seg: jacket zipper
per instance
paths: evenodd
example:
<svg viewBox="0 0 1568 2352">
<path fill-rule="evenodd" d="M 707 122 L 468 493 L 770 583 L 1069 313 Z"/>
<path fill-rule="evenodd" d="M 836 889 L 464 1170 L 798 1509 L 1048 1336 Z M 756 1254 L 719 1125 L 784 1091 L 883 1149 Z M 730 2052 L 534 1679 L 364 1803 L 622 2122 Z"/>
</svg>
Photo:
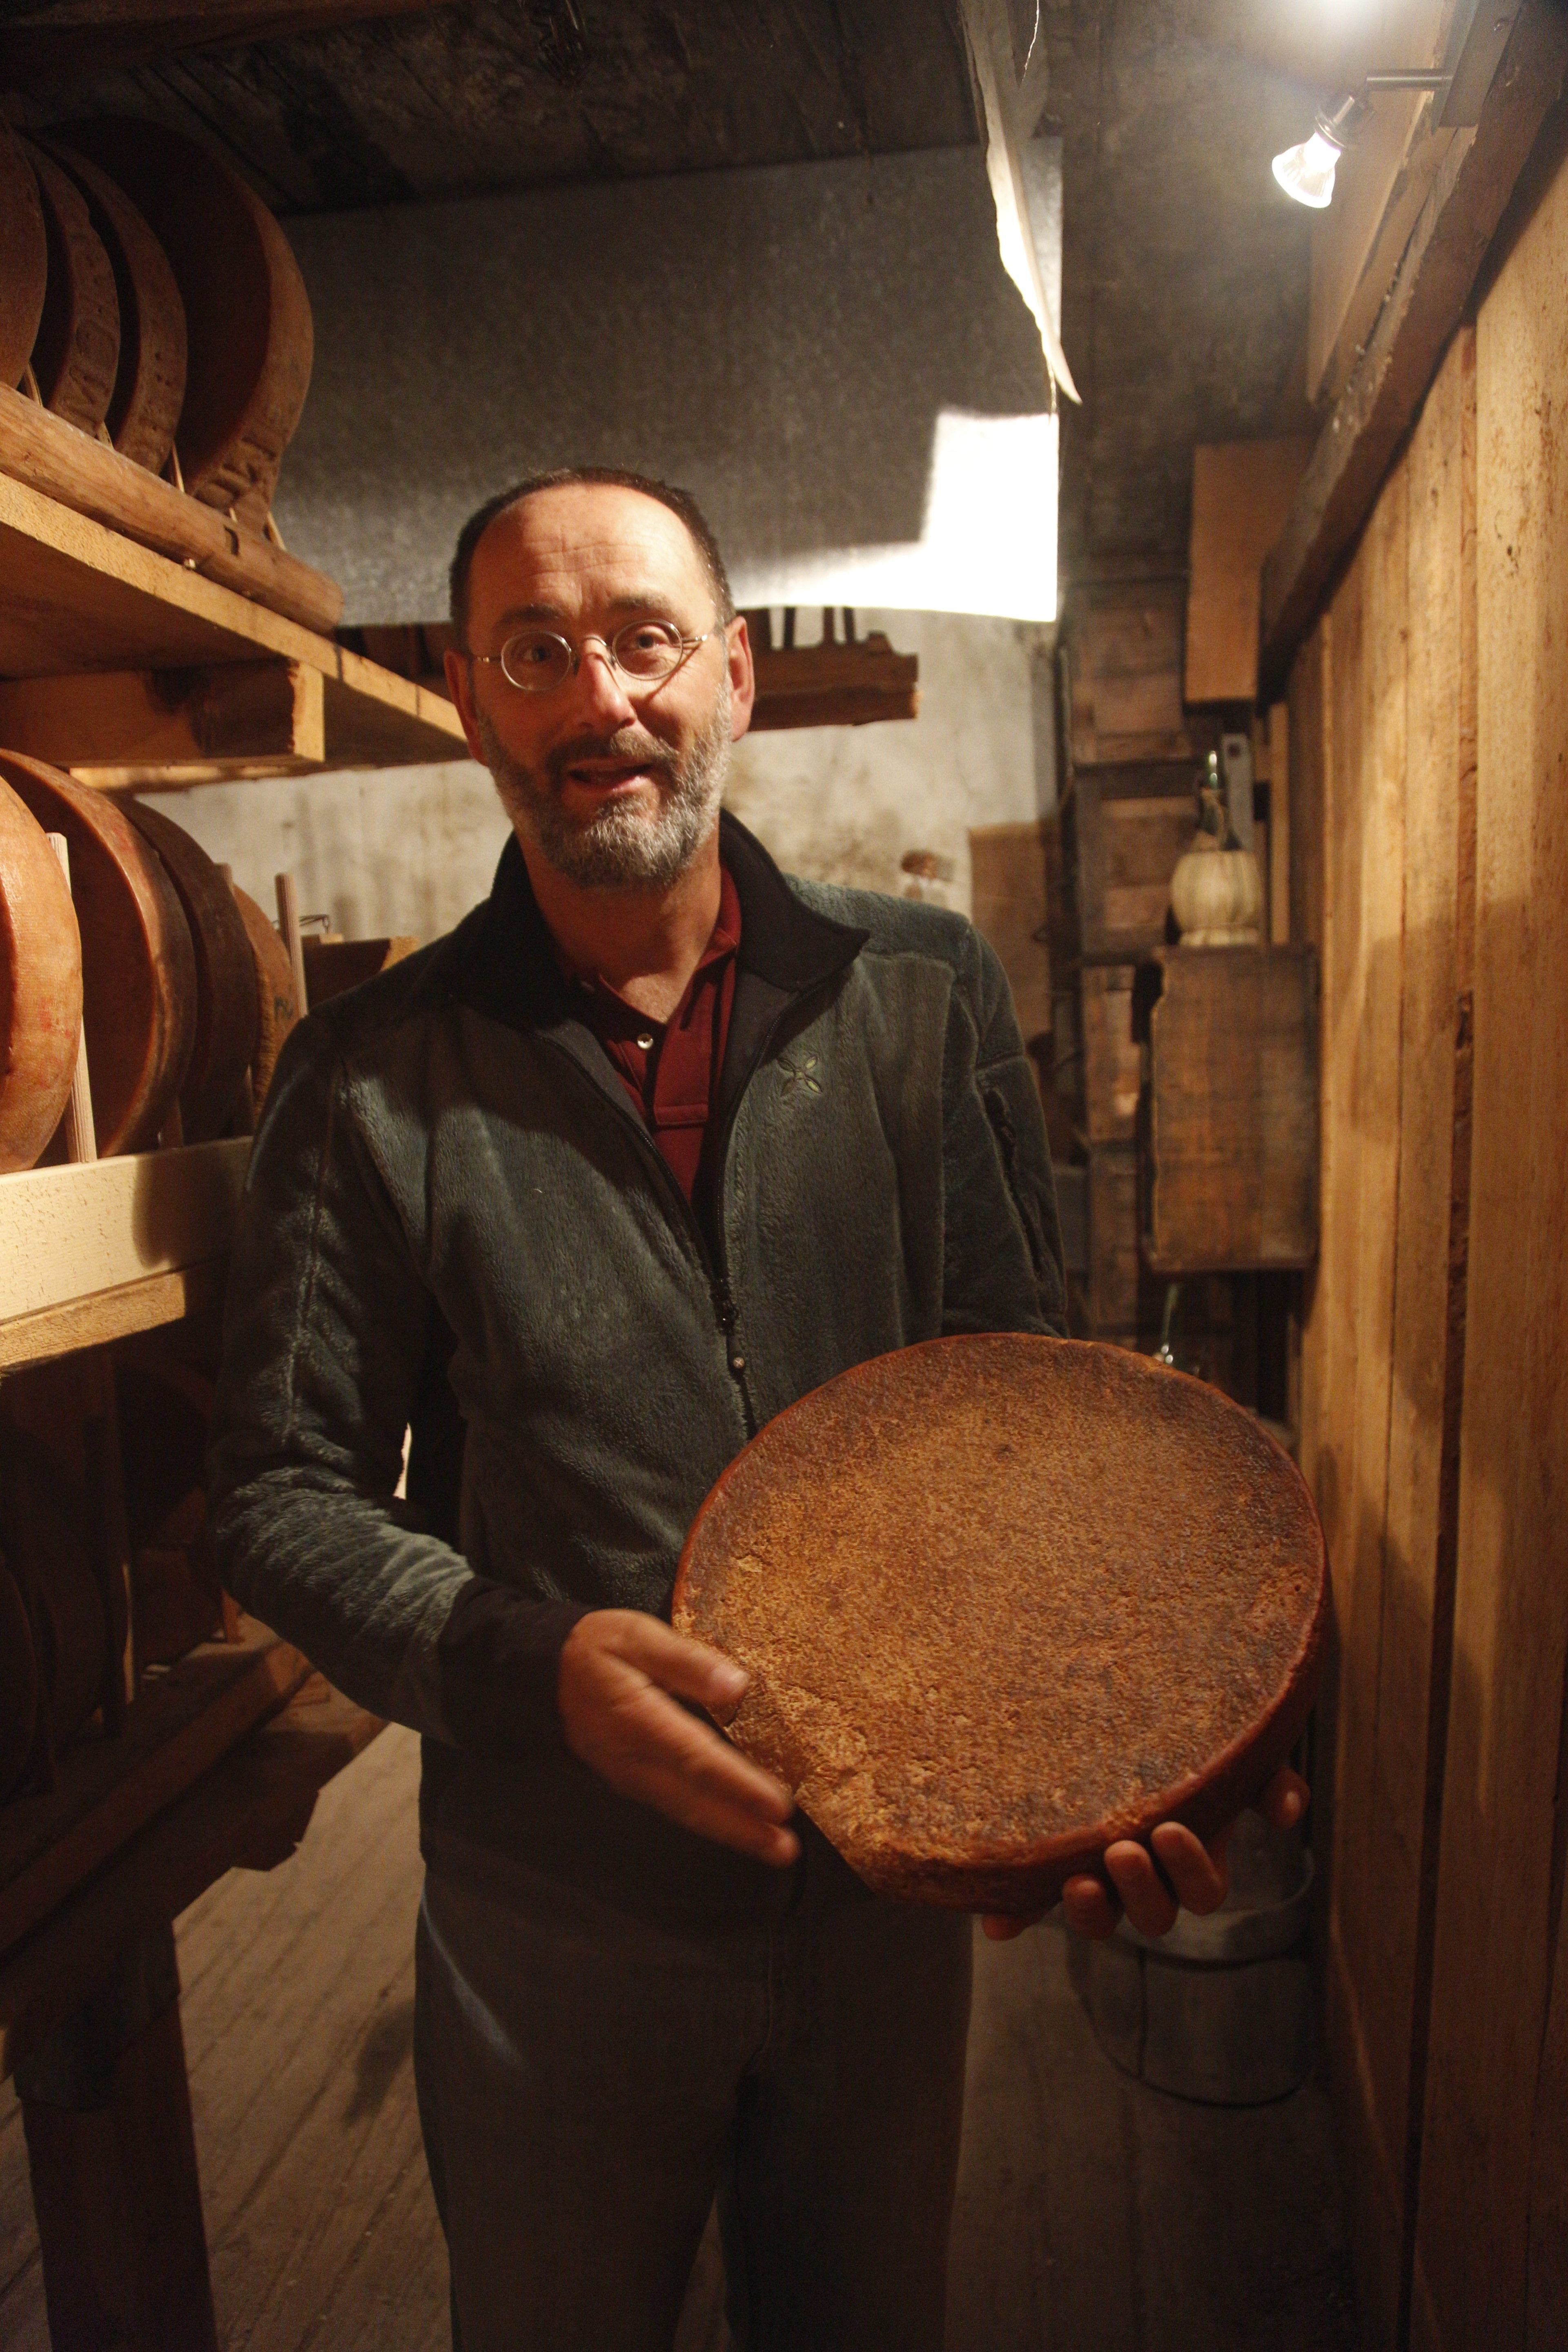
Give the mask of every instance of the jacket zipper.
<svg viewBox="0 0 1568 2352">
<path fill-rule="evenodd" d="M 785 1014 L 796 1000 L 781 1008 L 764 1033 L 736 1091 L 721 1135 L 714 1172 L 716 1255 L 691 1204 L 642 1119 L 601 1088 L 610 1108 L 636 1139 L 645 1160 L 652 1166 L 666 1197 L 693 1239 L 709 1286 L 713 1313 L 723 1343 L 728 1368 L 738 1387 L 747 1439 L 756 1436 L 759 1423 L 747 1380 L 747 1362 L 737 1343 L 738 1312 L 730 1282 L 724 1240 L 722 1204 L 723 1178 L 730 1140 L 742 1100 Z M 587 1076 L 575 1056 L 552 1038 L 540 1038 Z"/>
</svg>

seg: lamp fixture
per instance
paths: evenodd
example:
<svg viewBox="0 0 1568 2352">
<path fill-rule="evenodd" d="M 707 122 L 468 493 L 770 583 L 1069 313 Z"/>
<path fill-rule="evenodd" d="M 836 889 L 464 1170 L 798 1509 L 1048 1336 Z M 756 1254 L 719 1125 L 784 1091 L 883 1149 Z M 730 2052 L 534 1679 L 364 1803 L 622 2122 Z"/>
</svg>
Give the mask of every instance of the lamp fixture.
<svg viewBox="0 0 1568 2352">
<path fill-rule="evenodd" d="M 1273 173 L 1280 187 L 1297 202 L 1320 210 L 1331 202 L 1336 169 L 1342 154 L 1362 131 L 1372 112 L 1371 94 L 1381 91 L 1427 90 L 1436 93 L 1433 111 L 1437 128 L 1449 130 L 1475 125 L 1512 32 L 1521 0 L 1457 0 L 1443 69 L 1391 72 L 1369 75 L 1355 92 L 1347 93 L 1319 112 L 1310 138 L 1273 158 Z"/>
</svg>

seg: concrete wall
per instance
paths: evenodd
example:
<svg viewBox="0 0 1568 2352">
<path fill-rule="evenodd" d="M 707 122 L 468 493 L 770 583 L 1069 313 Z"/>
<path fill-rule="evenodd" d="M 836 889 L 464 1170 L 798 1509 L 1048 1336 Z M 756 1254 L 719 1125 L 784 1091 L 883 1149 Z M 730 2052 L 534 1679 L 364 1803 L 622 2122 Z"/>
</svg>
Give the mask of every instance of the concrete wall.
<svg viewBox="0 0 1568 2352">
<path fill-rule="evenodd" d="M 922 704 L 917 721 L 757 735 L 737 747 L 728 801 L 786 867 L 813 877 L 897 892 L 909 885 L 900 861 L 908 851 L 927 850 L 952 864 L 953 880 L 934 896 L 968 911 L 968 827 L 1029 817 L 1054 802 L 1048 656 L 1040 632 L 1011 622 L 925 614 L 862 614 L 861 626 L 884 628 L 898 647 L 920 655 Z M 236 880 L 271 912 L 277 871 L 295 873 L 303 912 L 331 915 L 333 928 L 351 937 L 405 932 L 428 940 L 447 930 L 488 891 L 507 827 L 487 772 L 468 761 L 402 771 L 277 779 L 149 797 L 234 870 Z"/>
<path fill-rule="evenodd" d="M 830 550 L 903 546 L 920 541 L 939 416 L 1028 417 L 1045 408 L 1044 366 L 1034 323 L 1002 268 L 981 150 L 972 147 L 830 163 L 563 186 L 490 198 L 290 219 L 289 228 L 313 303 L 317 350 L 310 394 L 282 473 L 276 510 L 289 546 L 342 582 L 350 622 L 429 621 L 446 614 L 445 568 L 462 520 L 492 490 L 532 470 L 578 461 L 631 466 L 687 484 L 708 509 L 742 599 L 782 601 L 781 562 Z M 873 602 L 811 587 L 799 601 Z M 998 510 L 998 529 L 1018 530 L 1017 505 Z"/>
</svg>

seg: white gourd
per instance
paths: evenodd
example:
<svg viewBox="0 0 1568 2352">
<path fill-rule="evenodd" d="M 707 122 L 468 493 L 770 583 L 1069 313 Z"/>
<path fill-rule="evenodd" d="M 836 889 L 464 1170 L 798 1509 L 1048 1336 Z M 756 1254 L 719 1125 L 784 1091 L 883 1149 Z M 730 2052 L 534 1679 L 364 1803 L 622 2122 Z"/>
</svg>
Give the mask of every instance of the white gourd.
<svg viewBox="0 0 1568 2352">
<path fill-rule="evenodd" d="M 1184 947 L 1256 946 L 1259 941 L 1263 903 L 1261 875 L 1254 854 L 1236 844 L 1218 782 L 1216 759 L 1211 754 L 1209 780 L 1200 794 L 1200 824 L 1192 845 L 1176 865 L 1171 883 L 1171 901 Z"/>
</svg>

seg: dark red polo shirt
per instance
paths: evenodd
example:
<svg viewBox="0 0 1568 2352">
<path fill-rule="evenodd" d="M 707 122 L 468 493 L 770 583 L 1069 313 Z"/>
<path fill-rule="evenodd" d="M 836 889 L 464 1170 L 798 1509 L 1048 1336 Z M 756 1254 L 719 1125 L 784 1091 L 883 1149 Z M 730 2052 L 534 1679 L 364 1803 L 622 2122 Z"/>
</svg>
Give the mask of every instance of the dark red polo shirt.
<svg viewBox="0 0 1568 2352">
<path fill-rule="evenodd" d="M 735 985 L 736 953 L 741 935 L 741 902 L 727 867 L 721 867 L 721 908 L 709 944 L 674 1013 L 662 1024 L 635 1009 L 597 975 L 574 974 L 582 1013 L 602 1043 L 689 1202 L 693 1198 L 708 1129 L 716 1104 Z"/>
</svg>

